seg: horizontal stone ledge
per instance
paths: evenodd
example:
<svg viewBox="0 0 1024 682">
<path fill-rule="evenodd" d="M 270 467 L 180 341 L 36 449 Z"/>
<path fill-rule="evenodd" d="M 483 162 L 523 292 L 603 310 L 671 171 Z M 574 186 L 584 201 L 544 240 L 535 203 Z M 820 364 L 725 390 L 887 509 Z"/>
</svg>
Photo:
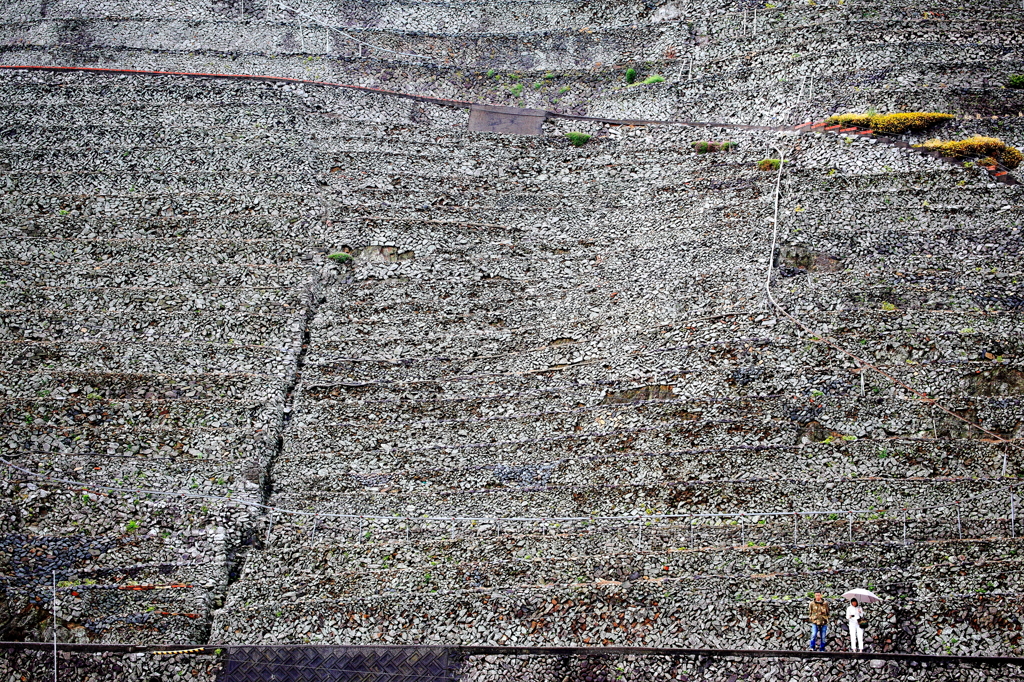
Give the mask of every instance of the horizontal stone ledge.
<svg viewBox="0 0 1024 682">
<path fill-rule="evenodd" d="M 1024 666 L 1024 657 L 1010 656 L 967 656 L 900 653 L 863 653 L 757 649 L 704 649 L 637 647 L 583 647 L 428 645 L 411 646 L 395 645 L 221 645 L 217 646 L 188 644 L 176 645 L 144 646 L 123 644 L 59 643 L 56 648 L 65 651 L 92 652 L 169 654 L 175 652 L 214 655 L 220 649 L 228 654 L 253 650 L 330 650 L 345 649 L 370 652 L 385 649 L 395 651 L 406 649 L 412 651 L 425 649 L 444 650 L 457 656 L 531 656 L 544 655 L 567 656 L 617 656 L 622 655 L 645 656 L 766 658 L 884 660 L 914 662 L 926 664 L 950 663 L 972 665 L 1001 665 Z M 23 650 L 53 650 L 53 642 L 6 642 L 0 642 L 0 649 Z"/>
</svg>

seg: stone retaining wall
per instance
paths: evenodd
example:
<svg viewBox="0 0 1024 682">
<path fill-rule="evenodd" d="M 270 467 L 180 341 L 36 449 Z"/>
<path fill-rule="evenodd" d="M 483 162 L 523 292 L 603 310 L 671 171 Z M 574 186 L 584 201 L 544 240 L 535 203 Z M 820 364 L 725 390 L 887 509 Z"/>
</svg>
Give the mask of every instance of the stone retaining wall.
<svg viewBox="0 0 1024 682">
<path fill-rule="evenodd" d="M 44 640 L 53 634 L 48 581 L 59 572 L 57 632 L 60 640 L 150 643 L 441 643 L 678 645 L 739 648 L 803 646 L 806 593 L 866 585 L 883 594 L 868 635 L 873 650 L 1002 655 L 1020 651 L 1019 493 L 1021 417 L 1020 187 L 864 139 L 676 125 L 621 127 L 595 121 L 547 120 L 541 137 L 524 139 L 465 132 L 465 110 L 322 86 L 154 76 L 1 72 L 5 128 L 0 131 L 0 267 L 3 457 L 16 468 L 3 478 L 4 636 Z M 4 63 L 48 61 L 309 76 L 469 100 L 541 106 L 597 115 L 783 124 L 856 107 L 951 109 L 962 116 L 934 135 L 994 133 L 1018 143 L 1019 121 L 965 116 L 1018 111 L 1019 95 L 982 79 L 1016 67 L 1005 45 L 1020 32 L 1007 4 L 925 21 L 874 6 L 778 8 L 772 31 L 744 37 L 734 7 L 717 6 L 529 4 L 494 37 L 402 34 L 486 30 L 448 5 L 409 6 L 360 4 L 338 18 L 393 49 L 442 49 L 450 63 L 411 65 L 342 53 L 318 61 L 291 25 L 248 3 L 246 23 L 232 23 L 229 5 L 145 8 L 112 2 L 101 15 L 73 17 L 74 7 L 11 5 Z M 119 664 L 136 676 L 209 678 L 214 660 L 195 656 L 161 667 L 146 658 Z M 712 662 L 694 680 L 753 673 L 788 680 L 789 662 Z M 607 679 L 607 669 L 534 659 L 527 673 L 539 679 Z M 622 662 L 618 675 L 690 676 L 690 662 Z M 520 672 L 509 662 L 475 659 L 462 676 L 482 680 Z M 803 674 L 839 679 L 860 663 L 814 662 Z M 863 664 L 865 675 L 915 678 L 915 669 Z M 624 64 L 669 81 L 626 87 Z M 733 151 L 697 154 L 699 141 L 735 142 Z M 781 180 L 757 164 L 786 153 Z M 816 73 L 818 90 L 799 92 L 796 78 Z M 582 148 L 570 145 L 568 131 L 593 135 Z M 985 670 L 940 673 L 985 679 Z"/>
</svg>

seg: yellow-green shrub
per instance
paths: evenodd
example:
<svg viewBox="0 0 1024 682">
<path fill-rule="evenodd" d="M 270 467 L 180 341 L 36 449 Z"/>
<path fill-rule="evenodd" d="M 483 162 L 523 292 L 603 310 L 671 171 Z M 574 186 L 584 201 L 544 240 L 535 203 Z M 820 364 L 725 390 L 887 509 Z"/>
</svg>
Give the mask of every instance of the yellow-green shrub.
<svg viewBox="0 0 1024 682">
<path fill-rule="evenodd" d="M 871 128 L 871 122 L 872 116 L 867 114 L 844 114 L 829 117 L 826 122 L 833 125 L 838 124 L 846 126 L 853 126 L 861 128 Z"/>
<path fill-rule="evenodd" d="M 1024 159 L 1024 154 L 1016 148 L 1011 146 L 1007 146 L 1000 155 L 999 160 L 1001 164 L 1007 168 L 1012 169 L 1017 168 Z"/>
<path fill-rule="evenodd" d="M 846 114 L 829 117 L 828 123 L 854 126 L 864 128 L 868 128 L 877 133 L 890 134 L 900 134 L 911 131 L 920 131 L 954 118 L 951 114 L 928 112 L 907 112 L 890 114 Z"/>
<path fill-rule="evenodd" d="M 1024 159 L 1020 151 L 1007 145 L 997 138 L 977 135 L 967 139 L 950 141 L 932 140 L 916 146 L 939 151 L 943 155 L 955 158 L 978 157 L 990 156 L 996 158 L 1005 167 L 1011 169 L 1017 168 Z"/>
</svg>

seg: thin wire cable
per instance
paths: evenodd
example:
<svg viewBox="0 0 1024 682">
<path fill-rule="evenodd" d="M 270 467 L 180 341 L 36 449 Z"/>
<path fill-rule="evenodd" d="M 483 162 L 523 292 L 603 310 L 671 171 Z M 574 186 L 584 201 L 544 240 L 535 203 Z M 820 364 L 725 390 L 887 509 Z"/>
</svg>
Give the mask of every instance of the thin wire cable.
<svg viewBox="0 0 1024 682">
<path fill-rule="evenodd" d="M 361 40 L 344 31 L 325 23 L 318 19 L 297 9 L 288 6 L 281 2 L 277 2 L 277 6 L 284 10 L 299 15 L 328 30 L 333 31 L 342 35 L 354 42 L 372 49 L 406 57 L 411 57 L 418 60 L 428 60 L 431 59 L 422 55 L 408 53 L 404 53 L 374 45 Z"/>
<path fill-rule="evenodd" d="M 891 572 L 901 574 L 926 572 L 938 566 L 985 568 L 990 564 L 1011 563 L 994 561 L 970 562 L 956 564 L 900 565 L 826 569 L 797 573 L 709 574 L 695 574 L 659 576 L 648 576 L 637 582 L 662 586 L 666 584 L 683 583 L 701 579 L 709 579 L 723 582 L 736 580 L 767 581 L 802 579 L 810 576 L 858 574 Z M 388 588 L 382 580 L 374 593 L 359 594 L 342 592 L 335 592 L 336 597 L 324 597 L 292 602 L 296 605 L 306 605 L 333 602 L 337 599 L 354 600 L 381 597 L 387 598 L 429 595 L 433 596 L 470 594 L 495 591 L 514 591 L 574 587 L 597 587 L 634 581 L 622 580 L 596 579 L 592 581 L 523 583 L 440 590 L 433 592 L 400 591 L 396 588 Z M 348 581 L 360 577 L 369 579 L 385 572 L 377 570 L 360 571 L 350 570 L 319 576 L 322 581 L 330 581 L 328 587 L 336 587 L 338 578 Z M 258 611 L 268 607 L 264 605 L 236 607 L 235 611 Z M 293 589 L 302 586 L 317 585 L 314 581 L 306 580 L 288 584 Z M 422 573 L 423 567 L 396 569 L 396 573 Z M 1024 596 L 1024 592 L 1002 592 L 998 593 L 985 593 L 991 596 Z M 786 595 L 772 594 L 771 601 L 786 601 Z M 905 601 L 931 601 L 933 597 L 927 596 L 919 599 L 905 597 Z M 460 563 L 457 571 L 476 564 Z M 992 566 L 989 571 L 1006 570 L 1006 567 Z M 700 595 L 706 592 L 690 591 L 681 594 Z M 946 579 L 956 581 L 960 576 L 953 576 Z M 455 579 L 464 577 L 456 573 Z M 802 596 L 798 593 L 787 596 Z M 760 600 L 752 596 L 749 600 Z"/>
<path fill-rule="evenodd" d="M 507 522 L 511 521 L 524 522 L 573 521 L 583 522 L 604 521 L 655 521 L 663 519 L 700 518 L 733 518 L 743 516 L 781 516 L 786 517 L 837 514 L 869 514 L 899 510 L 907 512 L 946 508 L 967 501 L 982 499 L 1001 492 L 1024 486 L 1024 482 L 1013 483 L 999 488 L 949 502 L 911 507 L 877 508 L 837 510 L 761 512 L 653 514 L 645 515 L 596 515 L 572 517 L 549 516 L 533 517 L 512 517 L 422 516 L 366 514 L 344 514 L 328 512 L 295 510 L 234 497 L 199 494 L 186 491 L 174 491 L 108 486 L 54 477 L 24 469 L 0 457 L 0 462 L 9 468 L 33 477 L 85 490 L 92 489 L 131 494 L 142 494 L 229 502 L 273 512 L 309 518 L 329 518 L 385 521 L 389 522 L 466 521 Z"/>
</svg>

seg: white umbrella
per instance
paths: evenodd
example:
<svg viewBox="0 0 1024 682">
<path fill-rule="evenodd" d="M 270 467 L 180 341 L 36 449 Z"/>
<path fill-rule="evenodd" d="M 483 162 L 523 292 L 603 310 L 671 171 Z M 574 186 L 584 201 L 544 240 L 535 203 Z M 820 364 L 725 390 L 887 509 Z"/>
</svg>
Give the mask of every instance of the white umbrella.
<svg viewBox="0 0 1024 682">
<path fill-rule="evenodd" d="M 855 589 L 845 592 L 842 596 L 846 600 L 856 599 L 859 604 L 878 602 L 882 601 L 882 599 L 870 591 L 865 589 Z"/>
</svg>

